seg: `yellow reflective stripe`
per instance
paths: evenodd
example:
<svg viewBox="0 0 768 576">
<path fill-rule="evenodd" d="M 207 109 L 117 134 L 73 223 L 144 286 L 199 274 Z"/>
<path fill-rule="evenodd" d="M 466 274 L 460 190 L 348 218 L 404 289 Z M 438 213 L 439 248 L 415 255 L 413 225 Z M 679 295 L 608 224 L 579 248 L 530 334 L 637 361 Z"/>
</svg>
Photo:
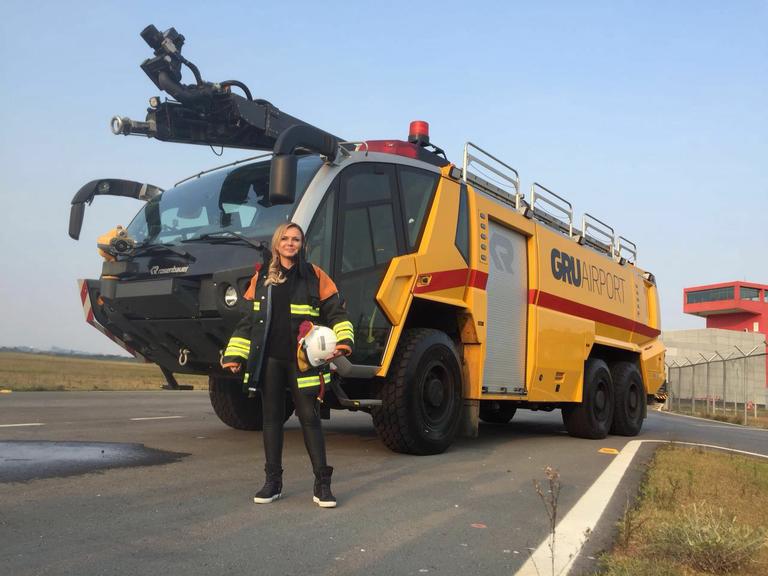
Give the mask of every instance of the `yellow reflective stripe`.
<svg viewBox="0 0 768 576">
<path fill-rule="evenodd" d="M 318 375 L 313 375 L 313 376 L 297 378 L 298 389 L 305 388 L 315 386 L 319 386 L 319 379 Z M 331 375 L 326 373 L 322 375 L 325 384 L 329 384 L 331 379 Z"/>
<path fill-rule="evenodd" d="M 349 321 L 343 321 L 333 326 L 333 330 L 338 340 L 342 340 L 347 339 L 354 341 L 354 331 L 352 323 Z"/>
<path fill-rule="evenodd" d="M 249 373 L 246 372 L 244 375 L 243 383 L 248 383 L 249 379 Z"/>
<path fill-rule="evenodd" d="M 250 340 L 239 337 L 232 337 L 229 342 L 225 351 L 224 356 L 235 356 L 247 359 L 250 351 Z"/>
<path fill-rule="evenodd" d="M 242 358 L 248 360 L 249 353 L 240 349 L 227 348 L 224 354 L 225 357 L 231 357 L 233 356 Z"/>
<path fill-rule="evenodd" d="M 253 311 L 260 311 L 260 301 L 254 301 L 253 304 Z"/>
<path fill-rule="evenodd" d="M 300 315 L 304 315 L 316 317 L 319 317 L 320 313 L 319 308 L 315 308 L 310 305 L 303 305 L 291 304 L 291 314 Z"/>
<path fill-rule="evenodd" d="M 245 352 L 249 352 L 250 350 L 250 345 L 245 345 L 229 342 L 231 343 L 227 346 L 227 350 L 240 350 Z"/>
</svg>

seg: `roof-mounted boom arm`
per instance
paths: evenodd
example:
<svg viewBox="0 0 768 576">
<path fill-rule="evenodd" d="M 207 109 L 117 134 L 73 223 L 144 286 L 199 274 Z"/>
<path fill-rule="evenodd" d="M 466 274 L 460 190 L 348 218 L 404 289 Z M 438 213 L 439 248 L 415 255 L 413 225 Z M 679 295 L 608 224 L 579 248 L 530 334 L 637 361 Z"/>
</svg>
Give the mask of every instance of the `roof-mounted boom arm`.
<svg viewBox="0 0 768 576">
<path fill-rule="evenodd" d="M 198 68 L 180 54 L 185 38 L 173 28 L 162 33 L 150 24 L 140 35 L 155 51 L 154 57 L 143 61 L 141 67 L 158 88 L 176 100 L 163 102 L 157 97 L 151 98 L 146 120 L 142 122 L 116 116 L 111 120 L 114 134 L 143 135 L 164 141 L 271 151 L 280 135 L 293 126 L 305 126 L 336 142 L 340 139 L 305 122 L 282 112 L 266 100 L 253 100 L 247 85 L 235 80 L 212 83 L 203 81 Z M 197 83 L 188 85 L 181 84 L 181 65 L 187 66 L 194 74 Z M 241 89 L 246 97 L 231 93 L 232 86 Z"/>
</svg>

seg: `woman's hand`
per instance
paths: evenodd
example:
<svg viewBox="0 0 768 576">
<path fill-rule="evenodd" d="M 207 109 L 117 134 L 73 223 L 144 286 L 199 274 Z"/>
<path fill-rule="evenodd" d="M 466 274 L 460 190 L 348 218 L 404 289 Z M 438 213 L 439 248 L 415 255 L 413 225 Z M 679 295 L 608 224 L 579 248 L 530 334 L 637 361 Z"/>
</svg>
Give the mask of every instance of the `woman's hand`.
<svg viewBox="0 0 768 576">
<path fill-rule="evenodd" d="M 221 364 L 223 368 L 227 369 L 233 373 L 234 374 L 236 374 L 240 372 L 243 366 L 239 363 L 229 363 L 227 364 Z"/>
</svg>

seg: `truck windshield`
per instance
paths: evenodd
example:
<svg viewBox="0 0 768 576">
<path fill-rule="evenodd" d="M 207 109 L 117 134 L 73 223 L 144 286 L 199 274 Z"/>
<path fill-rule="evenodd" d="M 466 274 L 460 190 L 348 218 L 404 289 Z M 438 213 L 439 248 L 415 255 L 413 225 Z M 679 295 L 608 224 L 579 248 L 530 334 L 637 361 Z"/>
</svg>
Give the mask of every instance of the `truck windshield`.
<svg viewBox="0 0 768 576">
<path fill-rule="evenodd" d="M 301 157 L 298 162 L 296 191 L 294 204 L 269 205 L 268 196 L 271 164 L 269 160 L 221 170 L 185 182 L 150 200 L 139 212 L 127 228 L 129 235 L 141 244 L 168 244 L 198 238 L 207 234 L 228 231 L 237 232 L 248 237 L 269 237 L 279 224 L 289 221 L 296 205 L 322 164 L 321 157 L 314 155 Z"/>
</svg>

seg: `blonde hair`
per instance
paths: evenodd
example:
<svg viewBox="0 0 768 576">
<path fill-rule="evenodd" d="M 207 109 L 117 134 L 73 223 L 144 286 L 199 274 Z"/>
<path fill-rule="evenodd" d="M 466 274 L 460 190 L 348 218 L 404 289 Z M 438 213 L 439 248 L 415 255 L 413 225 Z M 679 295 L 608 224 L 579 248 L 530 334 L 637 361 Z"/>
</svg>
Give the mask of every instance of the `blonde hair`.
<svg viewBox="0 0 768 576">
<path fill-rule="evenodd" d="M 278 246 L 281 239 L 288 229 L 295 228 L 300 232 L 302 244 L 300 250 L 304 250 L 304 233 L 301 227 L 293 222 L 278 225 L 273 235 L 271 245 L 271 252 L 272 256 L 271 260 L 264 283 L 265 286 L 271 285 L 278 285 L 284 283 L 286 279 L 281 270 L 280 261 L 280 257 L 278 251 Z"/>
</svg>

